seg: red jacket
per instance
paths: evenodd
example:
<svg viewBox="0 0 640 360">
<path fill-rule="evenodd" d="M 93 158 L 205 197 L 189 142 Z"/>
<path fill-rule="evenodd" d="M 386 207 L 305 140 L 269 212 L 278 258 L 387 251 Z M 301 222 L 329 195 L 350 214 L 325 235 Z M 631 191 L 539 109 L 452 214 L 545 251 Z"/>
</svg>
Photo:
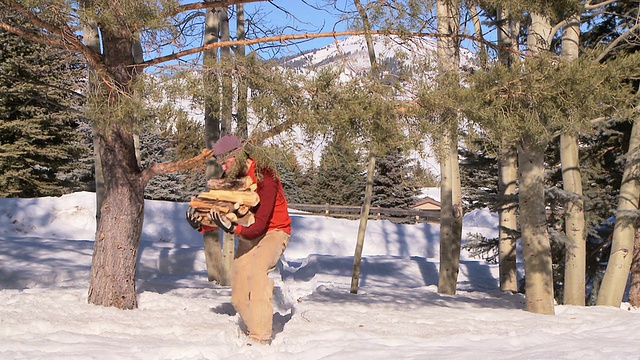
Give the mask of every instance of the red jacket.
<svg viewBox="0 0 640 360">
<path fill-rule="evenodd" d="M 279 229 L 290 235 L 291 233 L 291 219 L 288 213 L 288 207 L 281 182 L 269 169 L 262 169 L 262 180 L 258 182 L 255 172 L 255 161 L 252 160 L 247 174 L 257 185 L 256 193 L 259 195 L 260 201 L 257 205 L 250 210 L 254 215 L 255 222 L 249 226 L 243 226 L 236 223 L 234 234 L 249 239 L 254 239 L 265 234 L 271 230 Z M 218 228 L 204 225 L 203 225 L 200 232 L 212 231 Z"/>
<path fill-rule="evenodd" d="M 257 185 L 256 191 L 261 201 L 250 211 L 254 214 L 255 222 L 251 225 L 246 227 L 241 225 L 236 225 L 234 234 L 249 239 L 253 239 L 265 234 L 269 231 L 279 229 L 290 235 L 291 233 L 291 219 L 288 213 L 288 207 L 281 182 L 270 169 L 261 169 L 262 179 L 257 181 L 255 170 L 255 161 L 252 160 L 251 164 L 248 170 L 248 174 Z"/>
</svg>

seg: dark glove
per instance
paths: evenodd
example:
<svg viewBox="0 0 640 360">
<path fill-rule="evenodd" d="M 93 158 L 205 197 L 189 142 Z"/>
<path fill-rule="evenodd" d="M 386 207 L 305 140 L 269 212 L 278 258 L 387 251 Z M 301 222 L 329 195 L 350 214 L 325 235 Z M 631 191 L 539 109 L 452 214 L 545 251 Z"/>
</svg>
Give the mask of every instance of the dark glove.
<svg viewBox="0 0 640 360">
<path fill-rule="evenodd" d="M 219 228 L 228 233 L 233 234 L 235 230 L 235 225 L 226 217 L 222 215 L 217 211 L 212 209 L 209 214 L 211 221 L 219 227 Z"/>
<path fill-rule="evenodd" d="M 200 232 L 202 232 L 202 227 L 201 218 L 195 214 L 195 209 L 194 209 L 190 207 L 189 208 L 186 213 L 186 217 L 187 221 L 192 228 Z"/>
</svg>

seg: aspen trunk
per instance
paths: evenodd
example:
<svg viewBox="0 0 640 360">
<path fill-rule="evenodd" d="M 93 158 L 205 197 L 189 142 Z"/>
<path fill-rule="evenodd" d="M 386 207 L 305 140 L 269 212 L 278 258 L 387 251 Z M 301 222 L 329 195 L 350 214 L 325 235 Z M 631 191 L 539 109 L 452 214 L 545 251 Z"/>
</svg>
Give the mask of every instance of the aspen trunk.
<svg viewBox="0 0 640 360">
<path fill-rule="evenodd" d="M 561 146 L 560 150 L 562 169 L 563 186 L 565 191 L 575 197 L 565 202 L 565 232 L 567 239 L 565 257 L 564 292 L 564 304 L 584 306 L 586 289 L 586 243 L 585 220 L 579 156 L 578 139 L 576 135 L 570 134 L 561 134 Z M 563 29 L 562 46 L 562 59 L 566 61 L 572 61 L 578 58 L 580 29 L 580 17 L 577 15 L 570 18 L 567 26 Z"/>
<path fill-rule="evenodd" d="M 635 228 L 635 219 L 640 197 L 640 184 L 637 178 L 638 170 L 638 161 L 640 157 L 640 119 L 636 119 L 633 125 L 619 197 L 610 256 L 598 295 L 597 305 L 620 307 L 627 283 L 633 255 Z"/>
<path fill-rule="evenodd" d="M 517 259 L 516 248 L 517 218 L 517 195 L 516 191 L 517 173 L 517 158 L 516 151 L 514 150 L 501 154 L 499 162 L 499 176 L 498 187 L 500 200 L 499 201 L 499 261 L 500 289 L 504 291 L 517 292 L 517 272 L 516 263 Z"/>
<path fill-rule="evenodd" d="M 636 230 L 635 234 L 634 245 L 633 257 L 631 269 L 631 279 L 629 293 L 629 301 L 630 305 L 636 307 L 640 307 L 640 232 L 636 225 Z"/>
<path fill-rule="evenodd" d="M 247 119 L 248 97 L 248 84 L 242 72 L 237 72 L 238 80 L 238 85 L 237 118 L 237 128 L 236 135 L 242 140 L 246 140 L 248 137 L 248 123 Z M 245 40 L 245 26 L 244 5 L 237 3 L 236 8 L 237 17 L 236 32 L 238 41 L 242 41 Z M 241 64 L 245 61 L 246 54 L 245 45 L 238 45 L 235 50 L 236 64 L 236 68 L 238 68 L 237 64 Z"/>
<path fill-rule="evenodd" d="M 372 200 L 373 182 L 375 167 L 375 157 L 373 153 L 370 153 L 367 171 L 367 180 L 365 188 L 365 196 L 360 218 L 356 247 L 354 255 L 354 261 L 350 293 L 357 294 L 360 274 L 361 257 L 363 249 L 366 227 Z M 379 75 L 377 66 L 375 50 L 372 37 L 369 31 L 370 27 L 367 14 L 359 0 L 353 0 L 362 20 L 365 31 L 365 38 L 367 45 L 371 69 L 370 76 L 377 79 Z"/>
<path fill-rule="evenodd" d="M 498 188 L 499 206 L 498 210 L 499 220 L 499 262 L 500 290 L 514 292 L 518 291 L 517 276 L 517 255 L 516 251 L 517 217 L 517 153 L 515 148 L 507 144 L 502 145 L 508 150 L 500 152 L 498 162 Z M 497 7 L 497 16 L 500 25 L 498 29 L 499 61 L 506 66 L 512 66 L 517 48 L 517 32 L 514 28 L 514 22 L 510 13 L 502 5 Z"/>
<path fill-rule="evenodd" d="M 444 122 L 441 144 L 445 151 L 444 158 L 441 164 L 441 221 L 440 244 L 440 266 L 438 288 L 438 293 L 449 294 L 455 294 L 459 267 L 459 260 L 461 241 L 462 217 L 461 188 L 457 152 L 457 131 L 458 125 L 456 109 L 448 109 L 442 112 L 440 121 Z M 438 34 L 440 35 L 437 40 L 437 55 L 440 75 L 443 79 L 456 76 L 459 69 L 459 50 L 456 39 L 459 28 L 459 5 L 457 1 L 452 2 L 443 0 L 438 0 L 436 4 Z"/>
<path fill-rule="evenodd" d="M 207 98 L 205 102 L 204 121 L 204 128 L 205 148 L 212 149 L 215 143 L 220 137 L 220 80 L 216 73 L 218 67 L 218 60 L 217 49 L 211 49 L 205 51 L 203 55 L 206 76 L 204 77 L 205 87 L 212 89 L 207 94 Z M 223 265 L 222 248 L 220 231 L 210 231 L 203 234 L 203 241 L 208 278 L 208 280 L 223 285 L 229 285 L 231 274 L 226 272 Z M 219 39 L 219 15 L 220 9 L 216 8 L 214 9 L 208 9 L 205 18 L 204 41 L 205 45 L 216 43 Z M 222 176 L 222 170 L 213 158 L 207 162 L 206 175 L 207 180 L 208 179 Z"/>
<path fill-rule="evenodd" d="M 350 290 L 350 293 L 357 294 L 360 274 L 361 257 L 363 249 L 367 222 L 369 214 L 373 190 L 373 174 L 375 167 L 375 157 L 370 153 L 369 159 L 366 188 L 365 189 L 365 197 L 363 206 L 360 217 L 359 229 L 358 231 L 356 247 L 354 255 L 354 260 L 352 278 Z"/>
<path fill-rule="evenodd" d="M 547 230 L 544 197 L 544 149 L 538 145 L 521 142 L 518 151 L 518 166 L 520 174 L 520 191 L 519 202 L 522 243 L 525 271 L 526 310 L 532 312 L 540 314 L 554 314 L 553 276 L 550 240 Z"/>
<path fill-rule="evenodd" d="M 92 132 L 94 152 L 94 172 L 96 199 L 96 227 L 99 222 L 101 213 L 100 209 L 104 200 L 104 195 L 105 191 L 104 186 L 104 177 L 102 171 L 102 166 L 99 148 L 98 131 L 94 123 L 92 126 Z M 100 39 L 98 25 L 93 19 L 84 24 L 82 32 L 84 44 L 97 53 L 101 53 Z M 91 93 L 96 90 L 99 81 L 96 77 L 95 73 L 91 71 L 89 74 L 89 85 Z M 81 6 L 85 6 L 88 0 L 82 0 Z"/>
</svg>

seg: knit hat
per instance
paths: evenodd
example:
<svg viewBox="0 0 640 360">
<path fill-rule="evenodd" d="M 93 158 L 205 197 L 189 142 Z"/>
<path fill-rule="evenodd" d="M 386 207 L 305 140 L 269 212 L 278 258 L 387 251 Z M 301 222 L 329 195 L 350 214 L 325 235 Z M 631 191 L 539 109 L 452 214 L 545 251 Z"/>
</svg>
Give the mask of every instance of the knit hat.
<svg viewBox="0 0 640 360">
<path fill-rule="evenodd" d="M 228 158 L 235 155 L 238 149 L 242 149 L 242 144 L 238 138 L 232 135 L 226 135 L 221 138 L 215 143 L 213 148 L 214 152 L 214 156 L 218 159 Z"/>
</svg>

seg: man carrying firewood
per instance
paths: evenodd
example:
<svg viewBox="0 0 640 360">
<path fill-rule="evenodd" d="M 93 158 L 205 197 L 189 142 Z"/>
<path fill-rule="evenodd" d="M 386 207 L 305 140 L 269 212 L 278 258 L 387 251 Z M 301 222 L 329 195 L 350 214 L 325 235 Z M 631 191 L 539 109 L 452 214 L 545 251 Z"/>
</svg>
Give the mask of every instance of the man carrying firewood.
<svg viewBox="0 0 640 360">
<path fill-rule="evenodd" d="M 213 207 L 207 215 L 208 219 L 204 219 L 190 208 L 187 212 L 187 220 L 193 228 L 201 232 L 215 230 L 219 228 L 228 233 L 237 235 L 238 243 L 233 265 L 232 286 L 232 304 L 245 323 L 250 341 L 255 343 L 270 344 L 272 336 L 273 307 L 272 303 L 273 289 L 273 280 L 269 279 L 268 274 L 273 271 L 288 243 L 291 232 L 291 219 L 288 213 L 288 208 L 282 185 L 273 169 L 258 163 L 248 155 L 238 138 L 230 134 L 221 138 L 214 146 L 214 156 L 224 172 L 222 180 L 231 181 L 248 177 L 256 184 L 255 191 L 259 198 L 259 202 L 249 210 L 253 216 L 253 222 L 249 225 L 232 221 L 233 217 L 227 216 Z"/>
</svg>

